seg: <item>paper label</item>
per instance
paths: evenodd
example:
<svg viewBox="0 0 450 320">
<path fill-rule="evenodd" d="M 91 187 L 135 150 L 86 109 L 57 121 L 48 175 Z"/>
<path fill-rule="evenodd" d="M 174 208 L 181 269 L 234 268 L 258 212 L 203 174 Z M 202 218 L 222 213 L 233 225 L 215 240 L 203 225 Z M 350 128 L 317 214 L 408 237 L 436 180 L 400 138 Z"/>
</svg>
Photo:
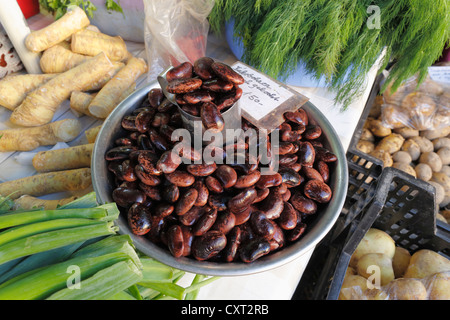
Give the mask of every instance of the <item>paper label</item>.
<svg viewBox="0 0 450 320">
<path fill-rule="evenodd" d="M 293 96 L 292 92 L 284 88 L 263 74 L 258 72 L 239 62 L 237 62 L 231 66 L 237 72 L 245 79 L 245 83 L 239 86 L 243 90 L 243 94 L 240 100 L 241 109 L 257 121 L 265 117 L 282 104 Z"/>
<path fill-rule="evenodd" d="M 428 73 L 430 77 L 433 81 L 450 84 L 450 66 L 432 66 L 428 68 Z"/>
</svg>

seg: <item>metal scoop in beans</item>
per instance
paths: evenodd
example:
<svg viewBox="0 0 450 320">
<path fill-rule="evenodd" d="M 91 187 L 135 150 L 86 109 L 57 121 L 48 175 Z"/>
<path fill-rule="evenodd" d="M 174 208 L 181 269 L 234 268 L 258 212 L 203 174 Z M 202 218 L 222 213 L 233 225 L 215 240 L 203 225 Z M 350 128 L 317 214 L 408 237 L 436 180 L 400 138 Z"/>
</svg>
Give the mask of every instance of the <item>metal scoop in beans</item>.
<svg viewBox="0 0 450 320">
<path fill-rule="evenodd" d="M 202 57 L 194 62 L 194 66 L 189 62 L 185 62 L 169 70 L 166 74 L 166 79 L 168 83 L 165 89 L 170 93 L 175 94 L 175 100 L 181 109 L 193 116 L 200 116 L 203 124 L 206 129 L 215 132 L 221 132 L 225 126 L 222 113 L 226 111 L 235 103 L 239 100 L 242 95 L 242 89 L 238 86 L 244 83 L 244 78 L 229 66 L 221 62 L 215 61 L 211 58 L 207 57 Z"/>
</svg>

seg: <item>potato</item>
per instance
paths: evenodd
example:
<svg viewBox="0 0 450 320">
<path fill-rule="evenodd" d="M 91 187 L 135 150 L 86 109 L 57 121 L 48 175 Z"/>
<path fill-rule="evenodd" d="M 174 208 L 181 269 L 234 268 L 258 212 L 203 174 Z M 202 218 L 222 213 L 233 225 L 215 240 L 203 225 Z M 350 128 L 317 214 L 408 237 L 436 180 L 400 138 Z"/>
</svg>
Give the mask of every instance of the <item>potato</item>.
<svg viewBox="0 0 450 320">
<path fill-rule="evenodd" d="M 401 151 L 399 151 L 395 152 L 392 156 L 393 161 L 396 162 L 400 162 L 408 164 L 410 164 L 412 161 L 411 155 L 408 152 L 399 150 Z"/>
<path fill-rule="evenodd" d="M 368 141 L 373 142 L 375 141 L 375 137 L 374 136 L 370 130 L 366 128 L 363 128 L 361 133 L 360 140 Z"/>
<path fill-rule="evenodd" d="M 434 186 L 435 190 L 436 200 L 436 204 L 439 205 L 444 201 L 445 193 L 444 187 L 438 183 L 434 181 L 429 181 L 427 182 L 433 186 Z"/>
<path fill-rule="evenodd" d="M 384 137 L 389 135 L 392 131 L 391 129 L 382 125 L 382 121 L 378 119 L 368 118 L 367 121 L 367 128 L 371 131 L 374 136 L 379 137 Z"/>
<path fill-rule="evenodd" d="M 377 95 L 372 106 L 371 107 L 369 113 L 369 117 L 378 118 L 381 114 L 381 110 L 382 106 L 384 103 L 384 99 L 382 95 Z"/>
<path fill-rule="evenodd" d="M 393 164 L 392 156 L 386 151 L 382 149 L 376 149 L 371 152 L 368 154 L 382 161 L 384 167 L 391 167 Z"/>
<path fill-rule="evenodd" d="M 420 132 L 420 135 L 427 139 L 431 141 L 439 138 L 446 137 L 449 133 L 450 135 L 450 126 L 447 126 L 447 127 L 431 130 L 425 130 Z"/>
<path fill-rule="evenodd" d="M 385 232 L 381 230 L 373 228 L 370 228 L 364 236 L 353 253 L 349 262 L 349 266 L 356 267 L 359 259 L 363 256 L 369 253 L 382 253 L 386 255 L 392 259 L 395 253 L 395 243 L 393 239 Z"/>
<path fill-rule="evenodd" d="M 387 126 L 388 127 L 393 129 L 400 128 L 404 127 L 408 122 L 408 116 L 398 108 L 394 105 L 384 105 L 382 109 L 381 120 L 382 118 L 382 124 Z"/>
<path fill-rule="evenodd" d="M 392 133 L 391 134 L 385 137 L 377 144 L 376 149 L 382 149 L 389 153 L 390 154 L 392 154 L 400 150 L 405 140 L 400 134 Z"/>
<path fill-rule="evenodd" d="M 400 134 L 403 138 L 407 139 L 412 137 L 419 136 L 419 130 L 418 130 L 408 127 L 405 126 L 405 127 L 393 129 L 394 133 Z"/>
<path fill-rule="evenodd" d="M 357 150 L 358 150 L 365 153 L 369 154 L 371 152 L 375 149 L 375 144 L 372 142 L 364 140 L 359 140 L 356 146 Z"/>
<path fill-rule="evenodd" d="M 427 152 L 431 152 L 434 150 L 434 146 L 432 142 L 429 140 L 425 138 L 420 136 L 415 136 L 417 137 L 412 137 L 411 139 L 416 142 L 419 146 L 421 153 Z"/>
<path fill-rule="evenodd" d="M 450 300 L 450 272 L 441 272 L 443 273 L 438 273 L 434 275 L 430 276 L 427 282 L 427 288 L 429 293 L 428 298 L 430 300 Z"/>
<path fill-rule="evenodd" d="M 445 174 L 441 172 L 433 172 L 432 179 L 431 177 L 430 181 L 434 181 L 438 183 L 443 186 L 446 192 L 449 191 L 450 191 L 450 177 L 449 177 Z"/>
<path fill-rule="evenodd" d="M 394 273 L 392 262 L 392 258 L 384 254 L 380 253 L 369 253 L 359 258 L 357 265 L 357 270 L 358 274 L 367 279 L 374 279 L 375 281 L 374 286 L 384 286 L 395 278 Z M 374 269 L 373 267 L 379 267 Z"/>
<path fill-rule="evenodd" d="M 395 253 L 392 261 L 392 265 L 394 272 L 395 278 L 399 278 L 402 277 L 406 270 L 410 262 L 411 255 L 407 249 L 397 246 L 396 245 Z"/>
<path fill-rule="evenodd" d="M 407 139 L 402 146 L 401 150 L 409 153 L 413 161 L 415 161 L 418 159 L 419 159 L 421 152 L 420 147 L 417 142 L 416 142 L 410 138 L 411 139 Z"/>
<path fill-rule="evenodd" d="M 436 152 L 439 157 L 440 157 L 442 164 L 443 165 L 449 165 L 450 163 L 450 148 L 448 147 L 442 147 Z"/>
<path fill-rule="evenodd" d="M 388 296 L 390 300 L 426 300 L 428 296 L 427 291 L 423 283 L 416 279 L 400 278 L 394 280 L 387 285 L 384 289 Z"/>
<path fill-rule="evenodd" d="M 356 290 L 361 290 L 361 292 L 367 289 L 367 279 L 359 275 L 346 275 L 344 279 L 338 299 L 339 300 L 349 300 L 352 298 L 346 293 L 350 291 L 344 289 L 348 288 L 357 287 L 353 289 Z"/>
<path fill-rule="evenodd" d="M 433 98 L 428 95 L 428 94 L 417 91 L 408 94 L 403 100 L 401 106 L 403 109 L 409 111 L 411 115 L 420 115 L 420 117 L 425 118 L 430 117 L 434 112 L 436 108 L 436 104 Z"/>
<path fill-rule="evenodd" d="M 416 172 L 414 168 L 408 164 L 407 163 L 399 162 L 394 162 L 392 166 L 393 167 L 403 171 L 404 172 L 409 174 L 416 178 Z"/>
<path fill-rule="evenodd" d="M 415 166 L 416 176 L 417 178 L 425 181 L 429 181 L 431 179 L 433 171 L 429 165 L 424 163 L 420 163 Z"/>
<path fill-rule="evenodd" d="M 436 153 L 432 151 L 433 152 L 423 152 L 419 158 L 419 162 L 422 163 L 428 164 L 433 171 L 435 172 L 439 172 L 442 168 L 442 162 L 440 156 Z"/>
<path fill-rule="evenodd" d="M 450 138 L 446 137 L 442 137 L 437 139 L 432 140 L 433 148 L 436 151 L 440 149 L 441 148 L 445 147 L 450 148 Z"/>
<path fill-rule="evenodd" d="M 389 298 L 386 292 L 381 288 L 379 289 L 376 288 L 372 289 L 368 289 L 364 291 L 362 296 L 363 300 L 389 300 Z"/>
<path fill-rule="evenodd" d="M 448 165 L 443 165 L 443 166 L 440 172 L 441 172 L 447 175 L 448 176 L 450 176 L 450 166 Z"/>
<path fill-rule="evenodd" d="M 431 250 L 427 249 L 422 249 L 412 254 L 410 262 L 406 271 L 405 270 L 404 278 L 411 278 L 422 279 L 427 277 L 436 273 L 450 271 L 450 260 L 439 254 Z"/>
</svg>

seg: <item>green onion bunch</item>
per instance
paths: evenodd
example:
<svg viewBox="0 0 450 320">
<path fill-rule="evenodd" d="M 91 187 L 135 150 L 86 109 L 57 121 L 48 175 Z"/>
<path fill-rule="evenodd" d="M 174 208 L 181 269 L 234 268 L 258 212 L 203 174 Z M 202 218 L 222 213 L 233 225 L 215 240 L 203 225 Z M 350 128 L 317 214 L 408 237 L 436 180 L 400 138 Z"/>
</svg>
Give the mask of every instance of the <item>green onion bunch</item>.
<svg viewBox="0 0 450 320">
<path fill-rule="evenodd" d="M 318 79 L 324 77 L 330 89 L 336 92 L 335 103 L 341 103 L 345 110 L 353 99 L 364 91 L 365 76 L 381 56 L 380 72 L 390 65 L 390 73 L 384 85 L 383 90 L 391 83 L 394 91 L 407 79 L 417 75 L 420 83 L 426 78 L 428 66 L 432 65 L 441 55 L 450 38 L 450 2 L 446 0 L 287 0 L 280 1 L 270 0 L 216 0 L 215 5 L 209 16 L 210 28 L 217 33 L 222 32 L 224 24 L 232 18 L 234 22 L 234 35 L 242 41 L 244 48 L 242 61 L 251 65 L 270 76 L 284 80 L 295 71 L 299 63 L 305 63 L 307 73 Z M 380 23 L 371 24 L 372 20 Z"/>
<path fill-rule="evenodd" d="M 4 198 L 0 209 L 0 300 L 133 300 L 156 299 L 195 299 L 199 289 L 218 278 L 195 275 L 190 286 L 184 287 L 176 284 L 186 273 L 165 265 L 141 254 L 134 248 L 132 240 L 129 235 L 118 235 L 118 228 L 114 223 L 120 212 L 115 203 L 100 205 L 96 203 L 95 193 L 92 192 L 55 210 L 40 209 L 23 211 L 12 211 L 12 204 Z"/>
</svg>

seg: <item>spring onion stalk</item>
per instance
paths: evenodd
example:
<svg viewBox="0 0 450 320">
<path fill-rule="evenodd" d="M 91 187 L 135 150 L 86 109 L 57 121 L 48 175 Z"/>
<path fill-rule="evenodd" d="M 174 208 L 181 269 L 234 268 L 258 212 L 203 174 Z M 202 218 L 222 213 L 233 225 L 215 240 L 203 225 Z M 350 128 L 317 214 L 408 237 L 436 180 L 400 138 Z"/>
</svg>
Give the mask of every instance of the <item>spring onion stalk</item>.
<svg viewBox="0 0 450 320">
<path fill-rule="evenodd" d="M 112 252 L 116 252 L 120 251 L 126 253 L 141 270 L 142 268 L 142 264 L 132 244 L 131 239 L 128 235 L 124 235 L 118 236 L 114 235 L 106 238 L 94 243 L 87 246 L 75 252 L 70 258 L 83 257 L 92 257 Z"/>
<path fill-rule="evenodd" d="M 37 234 L 45 232 L 50 231 L 74 227 L 90 225 L 102 223 L 102 221 L 91 219 L 77 219 L 58 219 L 46 221 L 10 228 L 0 233 L 0 246 L 12 241 L 20 239 Z"/>
<path fill-rule="evenodd" d="M 114 210 L 115 204 L 107 205 L 87 209 L 83 208 L 69 209 L 41 210 L 21 212 L 15 212 L 4 214 L 0 216 L 0 229 L 3 229 L 16 226 L 55 219 L 68 218 L 79 218 L 94 219 L 110 221 L 118 218 L 119 210 Z"/>
<path fill-rule="evenodd" d="M 126 300 L 137 300 L 136 298 L 131 295 L 131 294 L 126 291 L 121 291 L 107 298 L 107 300 L 121 300 L 119 301 Z"/>
<path fill-rule="evenodd" d="M 51 295 L 47 300 L 103 300 L 120 292 L 135 284 L 139 280 L 142 278 L 142 274 L 138 268 L 132 260 L 127 260 L 115 264 L 98 272 L 92 276 L 84 280 L 79 283 L 80 287 L 79 289 L 67 288 L 61 290 Z"/>
<path fill-rule="evenodd" d="M 28 273 L 9 280 L 0 285 L 0 300 L 25 300 L 44 299 L 56 292 L 63 289 L 72 284 L 71 277 L 73 270 L 79 270 L 79 280 L 83 281 L 98 272 L 119 262 L 131 259 L 126 253 L 120 252 L 115 252 L 95 257 L 81 257 L 70 259 L 60 263 L 28 272 Z"/>
<path fill-rule="evenodd" d="M 114 227 L 113 222 L 102 222 L 102 223 L 91 225 L 51 231 L 34 235 L 26 238 L 16 240 L 0 246 L 0 265 L 6 262 L 22 257 L 60 247 L 103 235 L 114 234 L 118 231 L 118 227 Z"/>
<path fill-rule="evenodd" d="M 191 290 L 191 291 L 187 293 L 184 299 L 187 300 L 195 300 L 198 295 L 199 291 L 199 289 L 194 289 L 196 290 Z M 207 277 L 205 276 L 197 273 L 192 281 L 191 286 L 195 285 L 195 284 L 199 283 Z"/>
<path fill-rule="evenodd" d="M 77 243 L 54 249 L 34 254 L 24 258 L 20 258 L 4 264 L 0 266 L 0 268 L 12 262 L 17 262 L 8 271 L 1 274 L 0 279 L 0 284 L 8 280 L 17 276 L 25 273 L 29 271 L 48 266 L 68 259 L 72 253 L 78 249 L 86 241 L 82 241 Z"/>
<path fill-rule="evenodd" d="M 82 208 L 91 208 L 96 207 L 100 204 L 97 203 L 96 194 L 95 192 L 90 192 L 85 195 L 59 207 L 58 209 Z"/>
</svg>

